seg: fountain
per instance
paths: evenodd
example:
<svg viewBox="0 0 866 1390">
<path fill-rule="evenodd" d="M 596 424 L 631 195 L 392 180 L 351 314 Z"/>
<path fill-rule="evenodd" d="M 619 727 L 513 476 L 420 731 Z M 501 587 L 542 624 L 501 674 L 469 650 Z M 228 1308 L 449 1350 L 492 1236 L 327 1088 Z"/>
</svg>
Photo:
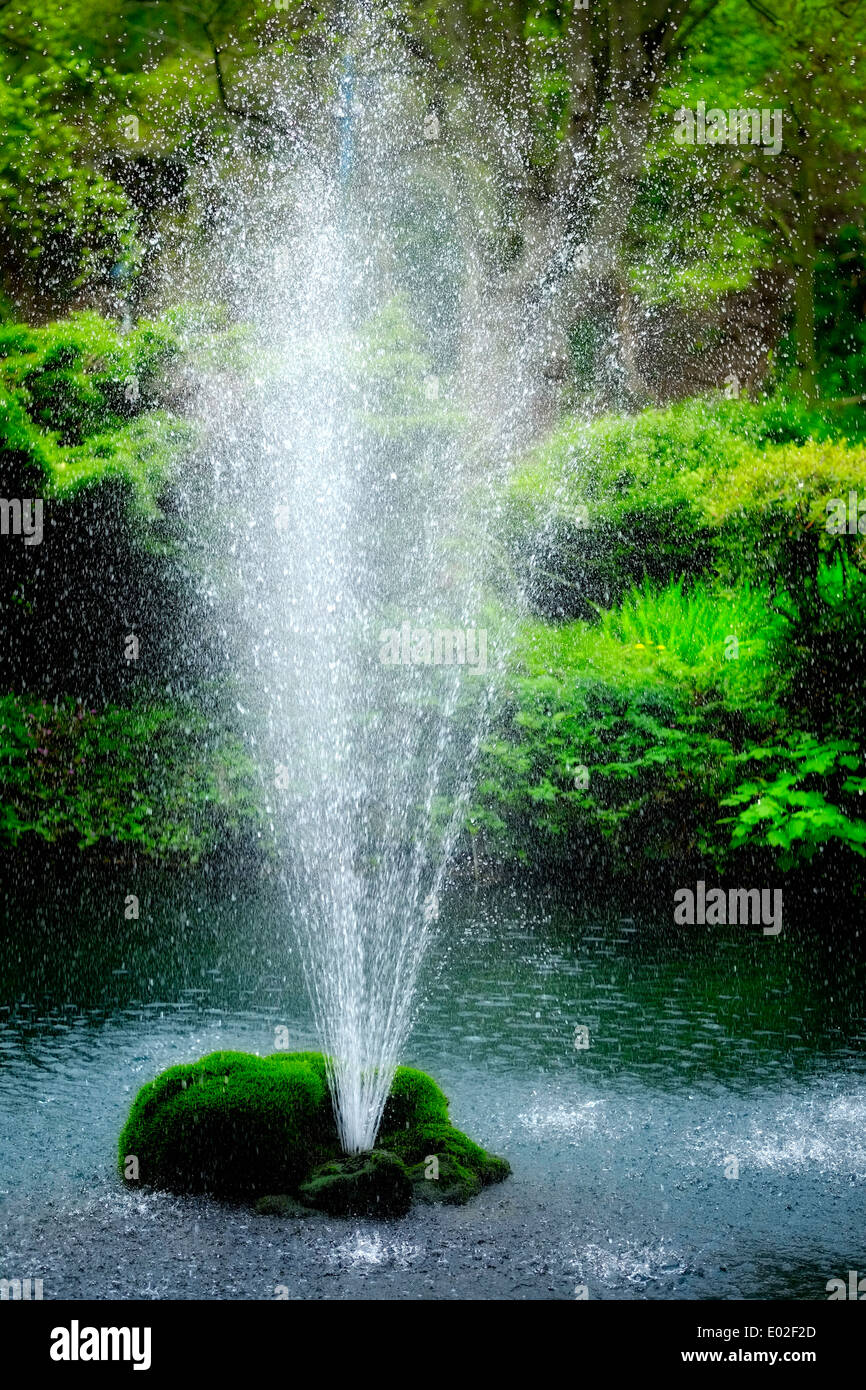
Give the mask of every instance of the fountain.
<svg viewBox="0 0 866 1390">
<path fill-rule="evenodd" d="M 862 1194 L 866 1168 L 866 965 L 857 907 L 864 885 L 866 558 L 856 499 L 866 496 L 864 250 L 854 52 L 816 4 L 772 17 L 753 5 L 385 3 L 187 6 L 119 3 L 5 7 L 0 326 L 4 687 L 0 695 L 3 987 L 0 997 L 0 1300 L 44 1301 L 52 1323 L 102 1300 L 113 1340 L 164 1304 L 308 1299 L 811 1302 L 862 1295 Z M 454 1126 L 451 1115 L 520 1168 L 512 1190 L 481 1192 L 510 1169 Z M 728 140 L 679 138 L 717 100 Z M 179 1359 L 227 1342 L 184 1319 Z M 700 1351 L 733 1359 L 827 1357 L 819 1351 Z M 369 1224 L 413 1214 L 400 1231 Z"/>
<path fill-rule="evenodd" d="M 329 80 L 334 105 L 320 116 L 317 140 L 267 159 L 245 147 L 243 182 L 224 217 L 239 219 L 218 240 L 230 252 L 217 274 L 234 288 L 266 364 L 253 391 L 221 387 L 207 400 L 217 505 L 238 519 L 256 505 L 255 524 L 233 527 L 226 561 L 243 595 L 246 626 L 236 642 L 241 698 L 262 772 L 318 1035 L 329 1060 L 329 1079 L 341 1144 L 349 1155 L 373 1148 L 391 1082 L 416 1012 L 418 971 L 434 936 L 444 880 L 462 825 L 476 753 L 486 725 L 497 658 L 483 576 L 485 510 L 476 466 L 480 445 L 460 375 L 467 329 L 460 293 L 472 261 L 457 235 L 460 193 L 437 149 L 437 131 L 406 62 L 374 23 L 362 18 Z"/>
</svg>

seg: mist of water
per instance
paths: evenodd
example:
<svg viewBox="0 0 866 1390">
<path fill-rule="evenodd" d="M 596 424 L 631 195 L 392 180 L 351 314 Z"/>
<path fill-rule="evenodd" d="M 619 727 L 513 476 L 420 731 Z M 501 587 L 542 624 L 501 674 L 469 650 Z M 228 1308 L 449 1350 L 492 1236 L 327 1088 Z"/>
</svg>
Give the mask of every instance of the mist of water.
<svg viewBox="0 0 866 1390">
<path fill-rule="evenodd" d="M 503 382 L 496 335 L 480 310 L 475 248 L 462 181 L 439 147 L 437 121 L 400 53 L 378 32 L 360 27 L 328 75 L 323 109 L 309 139 L 238 159 L 233 196 L 223 198 L 215 228 L 222 277 L 254 330 L 261 367 L 252 384 L 221 382 L 208 407 L 216 484 L 224 508 L 236 504 L 224 569 L 246 615 L 239 697 L 251 720 L 319 1037 L 331 1061 L 331 1086 L 341 1142 L 349 1153 L 373 1147 L 392 1078 L 416 1013 L 418 969 L 435 941 L 440 895 L 460 837 L 505 641 L 488 586 L 493 484 L 509 453 L 505 426 L 490 427 L 497 414 L 519 417 L 519 374 L 513 366 Z"/>
</svg>

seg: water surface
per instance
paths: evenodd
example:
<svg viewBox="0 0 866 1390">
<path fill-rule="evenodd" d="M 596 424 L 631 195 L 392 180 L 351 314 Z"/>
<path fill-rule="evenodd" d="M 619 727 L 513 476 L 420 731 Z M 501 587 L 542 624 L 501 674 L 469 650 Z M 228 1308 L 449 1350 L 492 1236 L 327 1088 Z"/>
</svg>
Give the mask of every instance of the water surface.
<svg viewBox="0 0 866 1390">
<path fill-rule="evenodd" d="M 434 1074 L 450 1097 L 454 1122 L 513 1164 L 514 1176 L 467 1207 L 416 1210 L 402 1223 L 267 1218 L 208 1200 L 124 1190 L 114 1170 L 115 1140 L 136 1089 L 164 1067 L 222 1047 L 267 1052 L 286 1037 L 292 1049 L 315 1045 L 297 960 L 280 919 L 285 905 L 276 889 L 214 899 L 157 878 L 142 899 L 141 920 L 127 923 L 109 891 L 83 901 L 9 902 L 4 948 L 6 982 L 0 1009 L 0 1277 L 42 1277 L 46 1298 L 273 1298 L 279 1285 L 293 1298 L 572 1298 L 582 1284 L 593 1298 L 824 1299 L 827 1279 L 866 1267 L 866 1013 L 863 971 L 840 925 L 768 939 L 752 929 L 676 928 L 619 916 L 598 920 L 545 906 L 542 894 L 470 887 L 451 894 L 443 912 L 441 942 L 428 961 L 422 1009 L 405 1060 Z"/>
</svg>

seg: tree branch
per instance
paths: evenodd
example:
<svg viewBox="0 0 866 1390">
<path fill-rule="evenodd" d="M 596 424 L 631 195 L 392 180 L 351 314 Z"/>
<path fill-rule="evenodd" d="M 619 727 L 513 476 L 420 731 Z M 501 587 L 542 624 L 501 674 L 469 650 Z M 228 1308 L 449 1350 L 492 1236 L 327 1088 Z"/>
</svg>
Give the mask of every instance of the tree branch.
<svg viewBox="0 0 866 1390">
<path fill-rule="evenodd" d="M 201 20 L 201 25 L 212 51 L 217 86 L 221 104 L 226 113 L 238 121 L 256 124 L 264 129 L 277 131 L 280 135 L 289 135 L 297 144 L 307 145 L 297 127 L 282 124 L 268 116 L 264 116 L 244 106 L 234 105 L 229 98 L 222 62 L 222 50 L 214 39 L 210 26 L 214 16 L 209 21 Z M 216 14 L 222 6 L 218 6 Z"/>
<path fill-rule="evenodd" d="M 709 0 L 702 12 L 693 16 L 680 32 L 675 41 L 669 49 L 670 56 L 677 56 L 682 52 L 689 37 L 698 26 L 704 22 L 722 0 Z"/>
<path fill-rule="evenodd" d="M 779 22 L 772 13 L 761 5 L 758 0 L 746 0 L 750 7 L 775 26 L 778 26 Z"/>
</svg>

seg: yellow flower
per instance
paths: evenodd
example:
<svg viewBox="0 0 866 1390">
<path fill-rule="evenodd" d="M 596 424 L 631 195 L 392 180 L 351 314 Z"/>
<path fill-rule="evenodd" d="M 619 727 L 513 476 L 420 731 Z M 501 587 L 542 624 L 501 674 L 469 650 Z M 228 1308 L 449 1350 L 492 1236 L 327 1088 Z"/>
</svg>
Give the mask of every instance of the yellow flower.
<svg viewBox="0 0 866 1390">
<path fill-rule="evenodd" d="M 645 649 L 644 644 L 639 642 L 634 645 L 638 649 Z"/>
</svg>

